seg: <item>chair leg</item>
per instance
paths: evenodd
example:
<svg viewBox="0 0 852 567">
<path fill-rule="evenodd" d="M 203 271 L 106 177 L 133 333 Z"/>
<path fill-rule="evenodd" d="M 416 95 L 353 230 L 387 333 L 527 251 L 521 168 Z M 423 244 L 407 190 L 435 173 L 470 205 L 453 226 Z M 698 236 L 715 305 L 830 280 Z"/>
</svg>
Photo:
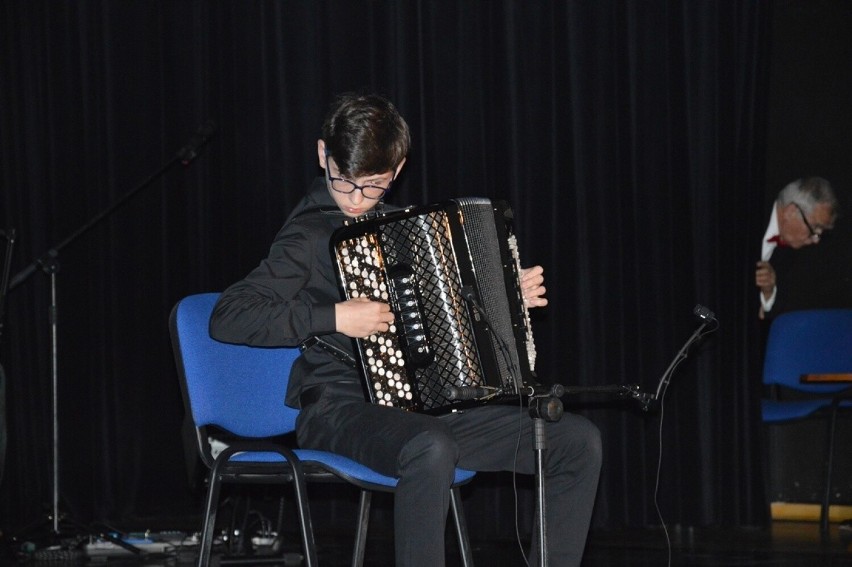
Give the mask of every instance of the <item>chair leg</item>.
<svg viewBox="0 0 852 567">
<path fill-rule="evenodd" d="M 451 488 L 451 496 L 450 500 L 452 513 L 461 556 L 461 563 L 463 567 L 473 567 L 473 560 L 464 512 L 459 489 L 458 487 Z"/>
<path fill-rule="evenodd" d="M 355 542 L 352 559 L 352 567 L 362 567 L 364 560 L 367 535 L 369 525 L 371 502 L 372 493 L 368 490 L 361 490 L 359 502 L 359 511 L 358 515 Z"/>
<path fill-rule="evenodd" d="M 214 470 L 209 474 L 207 495 L 205 506 L 203 526 L 198 558 L 197 567 L 208 567 L 211 559 L 218 500 L 220 489 L 220 482 L 218 472 Z"/>
<path fill-rule="evenodd" d="M 825 541 L 829 538 L 830 508 L 832 487 L 834 447 L 837 416 L 840 401 L 835 399 L 832 404 L 830 417 L 828 423 L 828 441 L 826 451 L 826 470 L 823 500 L 821 508 L 820 525 L 820 534 Z"/>
<path fill-rule="evenodd" d="M 222 472 L 227 465 L 230 458 L 237 450 L 235 446 L 231 446 L 220 454 L 213 466 L 209 475 L 208 487 L 197 567 L 209 567 L 211 560 L 217 509 L 223 475 Z M 292 477 L 301 529 L 302 543 L 304 550 L 305 567 L 316 567 L 318 563 L 307 496 L 306 484 L 301 465 L 297 458 L 289 450 L 272 448 L 267 450 L 277 451 L 288 461 L 293 470 Z M 250 562 L 257 563 L 282 562 L 276 558 L 251 558 Z M 245 561 L 237 559 L 231 563 L 241 563 Z"/>
<path fill-rule="evenodd" d="M 307 498 L 307 489 L 304 474 L 299 463 L 288 458 L 294 470 L 294 475 L 293 482 L 301 531 L 302 543 L 304 551 L 305 567 L 317 567 L 318 561 L 312 523 L 310 515 L 310 509 Z"/>
</svg>

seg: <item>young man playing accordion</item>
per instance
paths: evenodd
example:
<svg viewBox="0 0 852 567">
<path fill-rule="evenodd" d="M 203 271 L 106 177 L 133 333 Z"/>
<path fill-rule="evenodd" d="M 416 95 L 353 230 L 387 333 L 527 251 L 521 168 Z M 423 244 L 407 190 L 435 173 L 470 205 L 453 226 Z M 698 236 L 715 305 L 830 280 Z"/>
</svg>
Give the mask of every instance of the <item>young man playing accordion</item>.
<svg viewBox="0 0 852 567">
<path fill-rule="evenodd" d="M 223 293 L 211 317 L 210 334 L 218 340 L 257 346 L 297 346 L 316 336 L 333 348 L 307 347 L 293 366 L 286 398 L 287 405 L 302 408 L 296 425 L 299 446 L 341 453 L 385 475 L 399 477 L 394 508 L 396 565 L 434 567 L 444 564 L 444 534 L 455 467 L 478 471 L 514 471 L 534 475 L 533 420 L 520 415 L 518 406 L 491 404 L 437 416 L 380 406 L 366 401 L 359 372 L 331 351 L 353 352 L 352 339 L 387 331 L 395 319 L 389 304 L 360 297 L 342 301 L 329 248 L 330 235 L 347 221 L 384 206 L 382 201 L 405 164 L 410 142 L 408 126 L 389 100 L 374 95 L 346 94 L 336 99 L 324 123 L 316 154 L 324 175 L 315 179 L 272 243 L 269 254 L 258 267 Z M 602 463 L 598 428 L 582 417 L 566 413 L 559 421 L 546 424 L 547 449 L 544 470 L 547 495 L 548 563 L 554 566 L 580 566 Z M 541 266 L 522 270 L 521 289 L 527 307 L 546 306 Z M 530 564 L 539 564 L 535 536 Z"/>
</svg>

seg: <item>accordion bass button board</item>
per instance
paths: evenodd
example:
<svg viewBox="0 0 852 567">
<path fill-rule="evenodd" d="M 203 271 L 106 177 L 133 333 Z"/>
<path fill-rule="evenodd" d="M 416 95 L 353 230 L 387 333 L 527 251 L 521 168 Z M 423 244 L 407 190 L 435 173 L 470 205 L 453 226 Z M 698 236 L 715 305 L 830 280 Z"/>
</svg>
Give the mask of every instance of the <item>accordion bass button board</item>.
<svg viewBox="0 0 852 567">
<path fill-rule="evenodd" d="M 362 297 L 390 304 L 395 317 L 388 331 L 355 341 L 360 371 L 371 402 L 412 411 L 439 414 L 487 402 L 516 400 L 527 384 L 535 384 L 535 351 L 529 317 L 521 295 L 519 250 L 512 228 L 512 211 L 505 202 L 479 198 L 463 198 L 427 206 L 404 209 L 360 219 L 335 231 L 330 245 L 341 291 L 345 299 Z M 487 390 L 488 395 L 470 399 L 452 394 L 457 388 Z"/>
</svg>

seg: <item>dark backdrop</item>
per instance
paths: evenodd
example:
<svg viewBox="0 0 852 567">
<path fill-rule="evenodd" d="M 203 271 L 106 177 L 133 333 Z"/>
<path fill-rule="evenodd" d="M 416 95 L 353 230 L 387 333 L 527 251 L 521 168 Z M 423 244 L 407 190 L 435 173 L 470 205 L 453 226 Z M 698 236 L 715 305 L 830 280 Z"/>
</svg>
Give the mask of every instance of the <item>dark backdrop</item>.
<svg viewBox="0 0 852 567">
<path fill-rule="evenodd" d="M 55 2 L 20 0 L 3 3 L 0 15 L 0 146 L 2 223 L 19 231 L 13 273 L 23 269 L 170 160 L 200 124 L 212 119 L 219 129 L 191 167 L 178 166 L 59 252 L 59 415 L 63 506 L 84 521 L 168 517 L 200 510 L 200 498 L 188 486 L 179 431 L 183 412 L 166 327 L 169 309 L 186 294 L 222 289 L 253 268 L 317 169 L 314 147 L 322 117 L 333 93 L 363 87 L 390 95 L 410 122 L 415 144 L 392 202 L 403 204 L 467 195 L 507 198 L 515 207 L 523 260 L 546 266 L 551 305 L 534 320 L 542 376 L 567 384 L 639 383 L 650 390 L 695 325 L 691 312 L 697 301 L 714 309 L 722 325 L 679 369 L 666 398 L 665 417 L 587 400 L 577 408 L 600 425 L 605 445 L 605 461 L 595 518 L 596 527 L 657 524 L 653 498 L 660 447 L 662 454 L 659 500 L 665 520 L 688 525 L 754 525 L 765 520 L 757 406 L 759 354 L 753 314 L 758 310 L 752 268 L 764 223 L 771 13 L 780 4 L 762 1 L 532 2 L 253 1 Z M 7 376 L 9 446 L 0 502 L 0 521 L 6 529 L 39 519 L 50 500 L 51 419 L 48 316 L 49 278 L 38 270 L 10 291 L 1 357 Z M 505 531 L 511 511 L 510 490 L 502 484 L 484 482 L 469 513 L 477 531 Z"/>
<path fill-rule="evenodd" d="M 852 106 L 848 102 L 852 93 L 852 75 L 846 71 L 852 61 L 852 43 L 847 38 L 849 26 L 852 22 L 852 4 L 823 0 L 818 2 L 783 2 L 776 7 L 770 88 L 767 146 L 767 198 L 772 199 L 785 184 L 801 176 L 818 175 L 829 179 L 837 190 L 842 208 L 836 227 L 821 243 L 789 254 L 782 250 L 777 261 L 784 263 L 785 269 L 779 276 L 779 304 L 792 309 L 819 307 L 852 307 L 852 201 L 850 191 L 852 176 L 852 161 L 849 150 L 852 146 Z M 767 200 L 766 213 L 768 219 L 769 204 Z"/>
</svg>

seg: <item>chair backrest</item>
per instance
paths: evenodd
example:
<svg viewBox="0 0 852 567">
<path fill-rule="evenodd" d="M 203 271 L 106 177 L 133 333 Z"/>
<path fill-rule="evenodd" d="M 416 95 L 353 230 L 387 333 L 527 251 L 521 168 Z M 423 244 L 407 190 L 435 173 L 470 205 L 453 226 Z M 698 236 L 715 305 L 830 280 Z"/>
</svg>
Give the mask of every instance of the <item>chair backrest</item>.
<svg viewBox="0 0 852 567">
<path fill-rule="evenodd" d="M 287 407 L 284 402 L 290 370 L 293 362 L 299 355 L 298 348 L 265 348 L 223 343 L 211 338 L 208 330 L 210 316 L 219 293 L 205 293 L 185 297 L 173 308 L 170 318 L 170 331 L 178 374 L 181 381 L 185 403 L 197 428 L 214 425 L 241 437 L 270 437 L 293 432 L 298 410 Z"/>
<path fill-rule="evenodd" d="M 787 312 L 776 317 L 771 324 L 767 345 L 764 366 L 763 383 L 769 385 L 779 385 L 803 391 L 826 393 L 842 390 L 849 385 L 801 384 L 800 377 L 804 374 L 852 373 L 852 309 L 817 309 Z"/>
</svg>

